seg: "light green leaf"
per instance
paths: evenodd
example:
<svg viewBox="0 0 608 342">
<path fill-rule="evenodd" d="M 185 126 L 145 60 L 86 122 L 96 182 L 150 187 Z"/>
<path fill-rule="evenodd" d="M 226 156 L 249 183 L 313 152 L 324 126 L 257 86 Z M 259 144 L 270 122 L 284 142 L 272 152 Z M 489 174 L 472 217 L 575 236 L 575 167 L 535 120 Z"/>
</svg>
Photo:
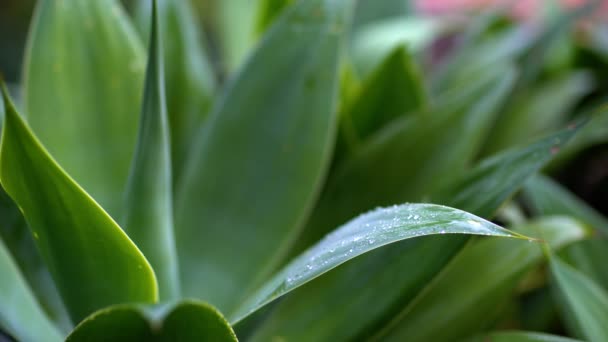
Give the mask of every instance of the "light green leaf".
<svg viewBox="0 0 608 342">
<path fill-rule="evenodd" d="M 176 176 L 180 175 L 195 134 L 207 116 L 216 86 L 215 75 L 203 44 L 204 40 L 200 31 L 200 26 L 190 0 L 160 0 L 157 4 L 161 23 L 160 30 L 164 48 L 163 50 L 166 87 L 167 108 L 169 121 L 174 182 Z M 146 37 L 149 36 L 150 26 L 151 0 L 139 0 L 136 13 L 136 18 Z"/>
<path fill-rule="evenodd" d="M 154 341 L 158 342 L 185 341 L 212 341 L 222 342 L 226 341 L 237 342 L 236 337 L 229 324 L 216 309 L 205 303 L 193 301 L 183 301 L 175 304 L 167 304 L 155 306 L 127 305 L 119 305 L 103 309 L 94 313 L 79 324 L 67 338 L 67 342 L 124 341 Z"/>
<path fill-rule="evenodd" d="M 594 282 L 586 276 L 553 256 L 550 262 L 552 275 L 554 279 L 556 287 L 556 292 L 563 306 L 562 310 L 566 318 L 566 322 L 575 334 L 591 342 L 599 342 L 608 340 L 608 293 Z"/>
<path fill-rule="evenodd" d="M 308 336 L 315 335 L 315 340 L 326 340 L 339 339 L 339 334 L 354 338 L 364 338 L 374 333 L 388 323 L 388 317 L 393 317 L 419 294 L 460 250 L 466 244 L 467 236 L 440 236 L 406 240 L 383 248 L 355 259 L 311 282 L 291 294 L 270 311 L 268 318 L 277 326 L 283 326 L 294 334 L 305 332 Z M 554 156 L 550 147 L 554 143 L 552 137 L 547 139 L 550 143 L 543 142 L 522 148 L 521 152 L 508 152 L 496 157 L 494 161 L 483 162 L 469 173 L 478 177 L 461 177 L 462 185 L 450 185 L 455 189 L 460 189 L 466 196 L 443 197 L 448 206 L 452 200 L 466 210 L 475 210 L 476 215 L 490 217 L 502 203 L 520 188 L 526 179 L 537 171 Z M 515 168 L 513 179 L 501 182 L 502 169 Z M 247 319 L 236 328 L 247 331 L 249 323 L 257 317 L 257 312 L 251 319 Z M 556 147 L 566 143 L 575 130 L 570 130 Z M 318 319 L 323 316 L 322 325 Z"/>
<path fill-rule="evenodd" d="M 546 176 L 538 175 L 526 182 L 524 188 L 523 195 L 534 212 L 540 215 L 570 215 L 586 223 L 606 236 L 608 236 L 608 219 L 603 216 L 568 190 Z"/>
<path fill-rule="evenodd" d="M 252 313 L 276 299 L 352 259 L 358 256 L 383 246 L 406 239 L 438 234 L 468 234 L 523 238 L 523 236 L 510 232 L 471 214 L 451 208 L 432 204 L 405 204 L 388 208 L 380 209 L 359 216 L 333 232 L 303 254 L 291 262 L 279 272 L 249 299 L 230 317 L 232 322 L 237 323 Z M 290 323 L 284 321 L 278 325 L 272 320 L 256 333 L 257 340 L 268 340 L 271 335 L 276 334 L 290 338 L 282 332 L 293 333 L 294 326 L 304 327 L 309 322 L 294 320 Z M 300 339 L 317 340 L 314 335 L 298 335 Z M 335 333 L 340 334 L 348 334 L 345 332 Z M 317 333 L 311 329 L 311 334 Z M 303 329 L 299 333 L 306 333 Z M 346 335 L 341 335 L 341 340 Z"/>
<path fill-rule="evenodd" d="M 354 149 L 373 134 L 378 131 L 391 121 L 402 115 L 416 111 L 421 112 L 427 109 L 428 101 L 421 74 L 405 47 L 401 46 L 393 50 L 364 82 L 357 94 L 353 95 L 353 100 L 346 104 L 342 111 L 341 116 L 339 142 L 349 146 Z"/>
<path fill-rule="evenodd" d="M 437 341 L 458 340 L 488 327 L 497 317 L 504 305 L 510 298 L 527 270 L 540 263 L 545 258 L 539 244 L 529 244 L 499 239 L 490 239 L 481 241 L 463 250 L 421 294 L 380 332 L 376 333 L 375 338 L 385 341 Z M 573 242 L 583 239 L 588 233 L 584 225 L 565 216 L 538 220 L 514 229 L 529 236 L 541 238 L 553 249 L 557 250 Z M 431 321 L 435 324 L 426 324 Z"/>
<path fill-rule="evenodd" d="M 489 341 L 494 342 L 582 342 L 582 341 L 560 336 L 536 332 L 522 331 L 498 331 L 489 333 L 484 336 L 481 336 L 465 341 L 470 342 L 485 342 Z"/>
<path fill-rule="evenodd" d="M 414 17 L 410 16 L 395 17 L 369 23 L 357 29 L 353 35 L 353 40 L 351 44 L 351 52 L 357 71 L 364 76 L 370 73 L 390 51 L 394 50 L 396 47 L 406 45 L 409 51 L 418 52 L 422 50 L 426 47 L 446 29 L 440 20 L 433 18 Z"/>
<path fill-rule="evenodd" d="M 127 189 L 126 212 L 124 228 L 129 236 L 149 260 L 157 276 L 160 300 L 176 299 L 179 295 L 179 281 L 177 257 L 174 237 L 172 199 L 170 147 L 166 106 L 163 63 L 163 48 L 160 40 L 158 14 L 155 1 L 151 18 L 154 21 L 150 35 L 149 54 L 138 141 Z"/>
<path fill-rule="evenodd" d="M 15 110 L 4 88 L 4 103 L 7 108 L 0 147 L 0 182 L 24 214 L 41 254 L 47 265 L 73 321 L 78 321 L 97 309 L 113 304 L 128 302 L 154 302 L 157 298 L 157 288 L 154 272 L 145 258 L 111 217 L 73 180 L 66 174 L 45 150 Z"/>
<path fill-rule="evenodd" d="M 269 28 L 277 17 L 290 5 L 295 1 L 293 0 L 258 0 L 258 9 L 256 25 L 256 33 L 261 35 Z"/>
<path fill-rule="evenodd" d="M 352 0 L 305 0 L 288 9 L 267 34 L 262 43 L 237 76 L 231 81 L 223 98 L 219 100 L 192 151 L 190 162 L 176 197 L 176 236 L 184 295 L 206 300 L 224 310 L 234 307 L 249 288 L 257 286 L 272 271 L 288 248 L 314 201 L 328 165 L 336 129 L 335 103 L 338 84 L 338 66 L 340 39 L 350 11 L 354 4 Z M 239 252 L 240 258 L 233 257 L 235 250 Z M 274 72 L 267 73 L 269 66 Z"/>
<path fill-rule="evenodd" d="M 493 72 L 480 79 L 474 80 L 462 89 L 446 96 L 425 115 L 411 115 L 400 118 L 372 136 L 352 156 L 336 167 L 330 176 L 320 199 L 298 243 L 298 251 L 302 251 L 338 225 L 343 224 L 348 218 L 379 205 L 388 205 L 407 201 L 418 202 L 424 200 L 440 186 L 458 177 L 470 163 L 477 152 L 499 107 L 509 92 L 515 77 L 513 69 L 507 71 Z"/>
<path fill-rule="evenodd" d="M 220 37 L 220 46 L 224 65 L 221 66 L 225 73 L 230 74 L 239 67 L 250 53 L 256 42 L 256 18 L 258 1 L 246 0 L 223 0 L 217 2 L 218 11 L 217 15 L 218 21 L 218 25 L 217 29 Z"/>
<path fill-rule="evenodd" d="M 117 0 L 96 0 L 84 1 L 74 0 L 52 1 L 39 1 L 30 35 L 25 65 L 25 112 L 33 130 L 62 167 L 115 218 L 119 217 L 128 171 L 136 140 L 138 107 L 140 102 L 144 68 L 144 52 L 136 34 Z"/>
<path fill-rule="evenodd" d="M 16 264 L 0 239 L 0 275 L 2 275 L 2 281 L 0 281 L 0 329 L 6 331 L 13 337 L 24 342 L 47 341 L 51 342 L 56 341 L 62 341 L 62 336 L 58 329 L 53 325 L 39 305 L 25 280 L 22 276 Z"/>
</svg>

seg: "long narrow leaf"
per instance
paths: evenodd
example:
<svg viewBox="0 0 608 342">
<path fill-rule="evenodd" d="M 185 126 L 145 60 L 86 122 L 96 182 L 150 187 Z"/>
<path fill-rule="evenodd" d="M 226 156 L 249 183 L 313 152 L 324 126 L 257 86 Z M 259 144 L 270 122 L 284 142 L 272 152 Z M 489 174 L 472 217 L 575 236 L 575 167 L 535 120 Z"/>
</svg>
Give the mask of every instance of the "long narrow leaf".
<svg viewBox="0 0 608 342">
<path fill-rule="evenodd" d="M 0 146 L 0 182 L 22 211 L 30 227 L 38 248 L 50 271 L 73 321 L 78 321 L 97 309 L 113 304 L 128 302 L 154 302 L 157 298 L 157 287 L 154 273 L 147 260 L 112 219 L 77 183 L 66 174 L 45 150 L 15 110 L 3 87 L 4 104 L 7 108 Z"/>
<path fill-rule="evenodd" d="M 127 190 L 126 216 L 124 227 L 126 232 L 149 260 L 157 276 L 160 300 L 176 299 L 179 294 L 178 264 L 174 238 L 172 200 L 170 144 L 166 109 L 162 45 L 160 39 L 158 14 L 155 1 L 152 17 L 153 22 L 150 36 L 149 57 L 140 123 L 139 137 Z"/>
</svg>

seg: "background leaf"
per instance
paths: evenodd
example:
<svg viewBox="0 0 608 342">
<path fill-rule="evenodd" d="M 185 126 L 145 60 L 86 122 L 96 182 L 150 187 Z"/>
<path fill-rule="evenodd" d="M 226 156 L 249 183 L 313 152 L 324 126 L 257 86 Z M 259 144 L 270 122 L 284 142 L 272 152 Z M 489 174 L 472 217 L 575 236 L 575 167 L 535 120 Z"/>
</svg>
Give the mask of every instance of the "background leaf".
<svg viewBox="0 0 608 342">
<path fill-rule="evenodd" d="M 144 51 L 136 34 L 118 1 L 109 0 L 69 1 L 39 1 L 32 26 L 25 64 L 24 92 L 26 113 L 33 130 L 63 168 L 115 218 L 119 218 L 123 193 L 136 140 L 137 116 L 141 95 L 144 67 Z"/>
<path fill-rule="evenodd" d="M 62 341 L 62 335 L 47 317 L 42 309 L 39 305 L 25 280 L 22 276 L 16 264 L 0 238 L 0 274 L 2 274 L 2 280 L 0 283 L 0 328 L 4 330 L 20 341 Z"/>
<path fill-rule="evenodd" d="M 38 248 L 50 271 L 73 321 L 78 321 L 95 310 L 113 304 L 127 302 L 154 302 L 157 298 L 157 288 L 154 272 L 144 257 L 121 229 L 102 208 L 65 173 L 48 154 L 16 112 L 4 88 L 4 103 L 7 108 L 0 147 L 0 183 L 22 211 L 30 227 Z"/>
</svg>

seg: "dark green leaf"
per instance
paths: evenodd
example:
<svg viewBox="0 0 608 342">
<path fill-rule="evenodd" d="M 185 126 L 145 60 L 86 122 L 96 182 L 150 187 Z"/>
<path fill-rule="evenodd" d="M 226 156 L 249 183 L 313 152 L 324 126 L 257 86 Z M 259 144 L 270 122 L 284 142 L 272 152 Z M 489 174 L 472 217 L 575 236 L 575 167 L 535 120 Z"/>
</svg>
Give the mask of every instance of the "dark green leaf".
<svg viewBox="0 0 608 342">
<path fill-rule="evenodd" d="M 510 298 L 527 270 L 540 263 L 544 258 L 541 247 L 537 244 L 529 244 L 501 239 L 488 239 L 475 244 L 465 249 L 453 259 L 450 263 L 432 283 L 382 331 L 378 333 L 375 337 L 384 341 L 437 341 L 458 340 L 488 327 L 497 317 L 504 305 Z M 540 219 L 515 229 L 529 236 L 541 238 L 553 249 L 557 250 L 575 241 L 583 239 L 589 232 L 582 224 L 566 217 L 562 218 L 557 217 Z"/>
<path fill-rule="evenodd" d="M 153 307 L 148 306 L 122 305 L 113 306 L 96 312 L 81 322 L 67 338 L 67 342 L 124 341 L 145 341 L 160 342 L 183 341 L 212 341 L 216 342 L 237 341 L 236 337 L 230 326 L 219 312 L 214 308 L 206 303 L 191 301 L 185 301 L 174 304 L 166 304 Z"/>
<path fill-rule="evenodd" d="M 43 258 L 49 269 L 73 321 L 78 321 L 97 309 L 113 304 L 128 302 L 154 302 L 157 298 L 157 288 L 154 272 L 145 258 L 116 223 L 82 188 L 64 172 L 45 150 L 16 112 L 4 91 L 4 104 L 7 109 L 0 148 L 0 182 L 24 214 Z"/>
<path fill-rule="evenodd" d="M 151 263 L 157 277 L 160 300 L 176 299 L 179 294 L 179 281 L 177 257 L 173 232 L 173 221 L 170 147 L 166 108 L 162 45 L 158 28 L 158 14 L 154 4 L 152 29 L 150 35 L 149 56 L 143 100 L 138 141 L 127 189 L 126 212 L 124 228 L 129 236 L 141 250 Z"/>
<path fill-rule="evenodd" d="M 144 52 L 136 34 L 117 0 L 105 0 L 73 1 L 39 1 L 31 32 L 25 65 L 25 112 L 33 130 L 62 167 L 114 217 L 119 217 L 123 199 L 123 193 L 136 140 L 138 107 L 140 102 L 145 63 Z"/>
<path fill-rule="evenodd" d="M 438 234 L 467 234 L 509 237 L 521 237 L 473 215 L 459 210 L 431 204 L 407 204 L 383 209 L 379 209 L 362 215 L 337 229 L 280 271 L 230 317 L 232 322 L 239 322 L 250 314 L 274 300 L 358 256 L 383 246 L 406 239 Z M 307 334 L 305 328 L 309 323 L 304 320 L 295 319 L 288 322 L 279 316 L 272 316 L 278 319 L 265 322 L 264 328 L 255 333 L 258 340 L 268 340 L 274 333 L 287 338 L 298 336 L 307 340 L 318 340 L 319 329 L 311 329 Z M 334 325 L 337 340 L 345 339 L 350 332 L 343 332 Z M 287 305 L 288 310 L 294 308 Z M 298 326 L 301 330 L 294 330 Z"/>
<path fill-rule="evenodd" d="M 496 331 L 483 336 L 467 340 L 467 342 L 489 342 L 487 341 L 496 342 L 582 342 L 582 341 L 560 336 L 536 332 L 520 331 Z"/>
<path fill-rule="evenodd" d="M 0 281 L 0 329 L 4 330 L 19 340 L 24 342 L 33 341 L 62 341 L 62 335 L 57 328 L 53 325 L 39 305 L 25 280 L 22 276 L 16 264 L 0 239 L 0 275 L 2 275 L 2 281 Z"/>
<path fill-rule="evenodd" d="M 290 5 L 295 1 L 293 0 L 260 0 L 258 6 L 257 21 L 256 26 L 256 30 L 258 34 L 262 34 L 268 29 L 277 17 Z"/>
<path fill-rule="evenodd" d="M 268 33 L 262 43 L 227 89 L 224 97 L 218 102 L 192 150 L 190 161 L 176 198 L 176 234 L 184 295 L 204 299 L 225 310 L 235 306 L 248 289 L 257 285 L 278 266 L 279 259 L 286 251 L 314 201 L 328 164 L 336 128 L 335 102 L 338 83 L 338 66 L 340 38 L 353 4 L 353 0 L 305 0 L 288 9 Z M 235 250 L 241 255 L 236 259 Z"/>
<path fill-rule="evenodd" d="M 551 260 L 551 272 L 555 282 L 557 294 L 563 306 L 562 310 L 568 324 L 573 331 L 579 336 L 591 342 L 600 342 L 608 340 L 608 293 L 594 282 L 583 274 L 554 257 Z"/>
</svg>

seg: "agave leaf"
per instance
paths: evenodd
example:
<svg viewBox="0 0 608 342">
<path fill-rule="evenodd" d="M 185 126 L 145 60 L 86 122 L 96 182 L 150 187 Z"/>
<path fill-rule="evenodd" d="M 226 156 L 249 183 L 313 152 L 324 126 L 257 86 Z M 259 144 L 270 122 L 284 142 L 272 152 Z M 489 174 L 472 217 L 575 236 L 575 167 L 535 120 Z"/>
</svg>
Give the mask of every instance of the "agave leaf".
<svg viewBox="0 0 608 342">
<path fill-rule="evenodd" d="M 582 341 L 566 337 L 536 332 L 522 331 L 495 331 L 482 336 L 465 340 L 468 342 L 484 342 L 488 341 L 497 342 L 582 342 Z"/>
<path fill-rule="evenodd" d="M 234 306 L 249 287 L 254 287 L 268 275 L 285 252 L 313 203 L 327 167 L 336 129 L 335 101 L 338 84 L 338 66 L 340 38 L 350 10 L 354 4 L 352 0 L 305 0 L 288 9 L 268 33 L 262 43 L 245 66 L 230 84 L 225 95 L 217 104 L 193 149 L 188 167 L 177 193 L 176 216 L 176 234 L 184 295 L 204 299 L 224 310 Z M 234 250 L 239 250 L 241 258 L 234 258 Z M 267 73 L 269 65 L 274 72 Z"/>
<path fill-rule="evenodd" d="M 548 131 L 552 131 L 561 125 L 567 120 L 567 116 L 576 103 L 592 89 L 592 78 L 588 72 L 575 71 L 552 79 L 532 89 L 520 98 L 518 102 L 510 104 L 509 109 L 503 116 L 494 133 L 486 146 L 484 154 L 488 155 L 517 144 L 529 142 Z"/>
<path fill-rule="evenodd" d="M 411 112 L 421 112 L 427 109 L 428 101 L 421 74 L 410 55 L 402 45 L 393 50 L 365 81 L 358 92 L 341 112 L 340 132 L 338 144 L 343 144 L 354 149 L 373 134 L 378 131 L 389 122 L 404 114 Z"/>
<path fill-rule="evenodd" d="M 217 2 L 218 10 L 217 8 L 218 25 L 217 29 L 220 37 L 220 46 L 222 54 L 222 59 L 225 64 L 221 66 L 225 72 L 229 74 L 236 70 L 244 61 L 255 45 L 256 41 L 256 17 L 258 1 L 244 0 L 224 0 Z"/>
<path fill-rule="evenodd" d="M 40 254 L 36 248 L 34 239 L 31 234 L 23 216 L 17 207 L 3 189 L 0 189 L 0 239 L 3 240 L 6 247 L 13 257 L 26 282 L 31 288 L 33 293 L 43 310 L 54 323 L 63 331 L 67 332 L 72 326 L 71 322 L 47 267 L 44 263 Z"/>
<path fill-rule="evenodd" d="M 425 115 L 405 116 L 392 123 L 366 141 L 352 156 L 339 165 L 332 174 L 297 246 L 297 250 L 301 251 L 351 217 L 379 205 L 387 205 L 409 201 L 416 202 L 426 199 L 436 188 L 458 176 L 471 161 L 476 153 L 499 106 L 509 91 L 515 76 L 512 68 L 506 73 L 492 73 L 481 79 L 475 80 L 464 89 L 448 96 Z"/>
<path fill-rule="evenodd" d="M 124 228 L 129 236 L 149 260 L 156 274 L 159 287 L 159 295 L 161 300 L 176 299 L 179 294 L 179 282 L 177 256 L 173 231 L 173 222 L 170 147 L 168 128 L 165 93 L 162 45 L 159 32 L 159 14 L 156 10 L 156 1 L 154 1 L 152 16 L 153 23 L 150 35 L 149 54 L 138 141 L 127 189 L 126 212 Z"/>
<path fill-rule="evenodd" d="M 145 63 L 142 45 L 118 1 L 112 0 L 79 1 L 75 0 L 53 1 L 44 0 L 38 3 L 29 41 L 25 65 L 25 111 L 32 129 L 63 168 L 115 218 L 119 217 L 122 204 L 123 193 L 136 140 L 137 116 L 141 95 Z"/>
<path fill-rule="evenodd" d="M 569 327 L 575 335 L 592 342 L 608 341 L 608 293 L 602 288 L 585 275 L 571 267 L 555 257 L 552 257 L 550 262 L 552 275 L 556 286 L 556 292 L 562 306 L 563 315 Z"/>
<path fill-rule="evenodd" d="M 421 292 L 465 244 L 468 238 L 461 236 L 447 238 L 443 236 L 408 240 L 388 246 L 353 260 L 330 272 L 292 293 L 268 314 L 269 324 L 283 326 L 294 334 L 305 332 L 316 340 L 364 337 L 381 329 L 384 325 Z M 474 178 L 461 177 L 462 186 L 450 185 L 453 189 L 460 189 L 467 195 L 462 197 L 443 197 L 448 205 L 452 200 L 464 209 L 471 208 L 479 216 L 490 217 L 506 199 L 521 187 L 526 179 L 537 171 L 554 156 L 546 142 L 525 146 L 520 153 L 506 152 L 491 162 L 483 162 L 469 173 L 478 176 Z M 511 168 L 514 173 L 512 181 L 501 182 L 502 170 Z M 238 329 L 247 330 L 250 321 L 257 319 L 258 313 L 239 324 Z M 574 134 L 575 130 L 568 130 L 556 146 L 561 146 Z M 290 325 L 298 322 L 303 322 L 300 327 Z M 324 317 L 322 326 L 317 318 Z M 546 139 L 554 144 L 553 137 Z"/>
<path fill-rule="evenodd" d="M 354 32 L 351 47 L 351 53 L 356 69 L 361 75 L 366 76 L 377 67 L 384 57 L 397 47 L 406 45 L 410 51 L 418 52 L 424 49 L 446 29 L 440 20 L 433 18 L 427 18 L 408 16 L 401 16 L 372 22 L 359 28 Z"/>
<path fill-rule="evenodd" d="M 183 301 L 175 304 L 165 304 L 154 306 L 130 305 L 118 305 L 97 311 L 80 323 L 68 337 L 66 342 L 125 341 L 156 341 L 160 342 L 181 341 L 215 341 L 219 342 L 230 341 L 237 341 L 235 334 L 220 312 L 208 304 L 194 301 Z"/>
<path fill-rule="evenodd" d="M 97 309 L 113 304 L 127 302 L 154 302 L 157 298 L 157 287 L 154 273 L 147 260 L 116 223 L 76 182 L 65 173 L 46 151 L 15 110 L 3 87 L 4 104 L 7 109 L 0 146 L 0 183 L 24 214 L 41 254 L 47 265 L 73 321 L 78 321 Z"/>
<path fill-rule="evenodd" d="M 2 277 L 0 284 L 0 329 L 5 331 L 15 338 L 21 341 L 47 341 L 51 342 L 63 340 L 61 332 L 54 326 L 36 300 L 28 285 L 1 239 L 0 240 L 0 273 Z"/>
<path fill-rule="evenodd" d="M 396 317 L 380 332 L 374 337 L 386 341 L 426 341 L 457 340 L 489 327 L 495 320 L 527 271 L 545 259 L 541 248 L 536 244 L 524 244 L 502 239 L 488 239 L 475 244 L 465 249 L 453 259 L 450 263 L 425 291 Z M 514 229 L 529 236 L 541 238 L 553 249 L 557 250 L 586 236 L 589 232 L 583 224 L 566 217 L 542 218 Z M 432 320 L 435 324 L 424 324 Z"/>
<path fill-rule="evenodd" d="M 210 108 L 214 91 L 216 87 L 216 81 L 212 67 L 202 42 L 200 27 L 190 0 L 160 0 L 157 5 L 161 23 L 160 31 L 164 47 L 163 51 L 166 87 L 167 108 L 169 121 L 171 143 L 172 167 L 174 177 L 180 174 L 196 131 L 204 121 Z M 136 12 L 136 18 L 145 36 L 149 36 L 150 27 L 151 1 L 147 0 L 141 0 L 137 3 Z"/>
<path fill-rule="evenodd" d="M 608 219 L 606 218 L 562 186 L 557 183 L 546 176 L 541 175 L 537 175 L 526 182 L 523 193 L 524 196 L 534 212 L 540 215 L 555 215 L 560 214 L 573 216 L 589 225 L 606 236 L 608 236 Z"/>
<path fill-rule="evenodd" d="M 291 291 L 356 257 L 388 244 L 411 238 L 439 234 L 468 234 L 523 238 L 523 236 L 508 231 L 466 212 L 443 206 L 428 204 L 405 204 L 389 208 L 379 209 L 359 216 L 333 232 L 303 254 L 291 262 L 280 271 L 230 317 L 232 322 L 237 323 L 253 312 Z M 271 323 L 257 333 L 260 340 L 268 340 L 269 336 L 265 332 L 267 328 L 283 337 L 282 329 L 289 331 L 294 325 L 299 326 L 308 325 L 308 322 L 295 320 L 288 326 L 275 326 Z M 318 340 L 315 336 L 298 335 L 301 339 Z"/>
</svg>

